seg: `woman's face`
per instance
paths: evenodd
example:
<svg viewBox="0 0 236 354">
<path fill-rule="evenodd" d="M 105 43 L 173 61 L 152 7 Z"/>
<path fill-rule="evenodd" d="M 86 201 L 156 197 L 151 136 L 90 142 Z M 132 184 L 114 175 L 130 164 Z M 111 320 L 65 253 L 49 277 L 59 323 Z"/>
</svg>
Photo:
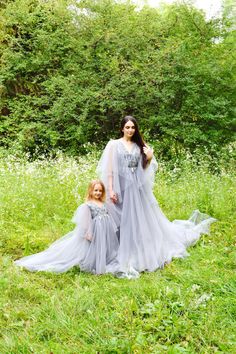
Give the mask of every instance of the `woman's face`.
<svg viewBox="0 0 236 354">
<path fill-rule="evenodd" d="M 101 185 L 99 184 L 95 184 L 93 189 L 92 194 L 93 199 L 98 200 L 100 200 L 102 197 L 103 193 L 103 189 Z"/>
<path fill-rule="evenodd" d="M 132 121 L 128 121 L 124 126 L 122 130 L 123 133 L 125 138 L 130 139 L 131 139 L 135 132 L 135 126 L 133 122 Z"/>
</svg>

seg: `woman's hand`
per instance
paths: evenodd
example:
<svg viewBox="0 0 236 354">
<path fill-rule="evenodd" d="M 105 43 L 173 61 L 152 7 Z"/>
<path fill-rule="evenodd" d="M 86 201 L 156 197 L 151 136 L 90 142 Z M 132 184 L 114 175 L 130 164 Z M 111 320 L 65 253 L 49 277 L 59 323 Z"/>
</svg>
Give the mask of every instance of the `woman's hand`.
<svg viewBox="0 0 236 354">
<path fill-rule="evenodd" d="M 153 149 L 147 146 L 144 146 L 143 149 L 143 151 L 146 156 L 148 161 L 150 161 L 152 159 L 153 155 Z"/>
<path fill-rule="evenodd" d="M 118 198 L 116 193 L 112 190 L 110 192 L 110 199 L 113 203 L 117 203 L 118 202 Z"/>
</svg>

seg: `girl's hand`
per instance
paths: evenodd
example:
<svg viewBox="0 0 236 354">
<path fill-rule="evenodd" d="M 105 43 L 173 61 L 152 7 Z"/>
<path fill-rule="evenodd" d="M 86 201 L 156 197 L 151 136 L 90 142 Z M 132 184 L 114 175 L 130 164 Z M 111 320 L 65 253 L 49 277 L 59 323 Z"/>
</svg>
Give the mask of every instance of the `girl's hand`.
<svg viewBox="0 0 236 354">
<path fill-rule="evenodd" d="M 114 204 L 118 202 L 118 198 L 116 193 L 112 190 L 111 192 L 110 190 L 110 199 Z"/>
<path fill-rule="evenodd" d="M 153 149 L 147 146 L 144 146 L 143 149 L 143 151 L 146 156 L 148 161 L 150 161 L 152 159 L 153 155 Z"/>
<path fill-rule="evenodd" d="M 92 235 L 88 234 L 86 234 L 85 239 L 91 242 L 92 240 Z"/>
</svg>

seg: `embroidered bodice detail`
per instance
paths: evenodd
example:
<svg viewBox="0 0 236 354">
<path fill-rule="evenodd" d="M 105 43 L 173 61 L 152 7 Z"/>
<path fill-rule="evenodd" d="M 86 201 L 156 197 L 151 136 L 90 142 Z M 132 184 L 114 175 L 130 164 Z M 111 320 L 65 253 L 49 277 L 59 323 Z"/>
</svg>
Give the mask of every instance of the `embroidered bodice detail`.
<svg viewBox="0 0 236 354">
<path fill-rule="evenodd" d="M 134 154 L 127 153 L 124 157 L 127 163 L 128 168 L 130 168 L 132 172 L 134 172 L 138 166 L 139 156 L 138 156 Z"/>
<path fill-rule="evenodd" d="M 103 217 L 108 216 L 108 212 L 106 206 L 104 205 L 100 207 L 95 204 L 91 202 L 88 202 L 87 204 L 90 210 L 91 214 L 91 218 L 94 219 L 96 217 L 102 218 Z"/>
<path fill-rule="evenodd" d="M 123 157 L 125 162 L 125 167 L 130 169 L 130 171 L 135 172 L 136 168 L 137 169 L 140 158 L 140 150 L 136 143 L 135 142 L 133 146 L 129 152 L 121 141 L 120 142 L 119 146 L 120 145 L 118 149 L 119 155 L 120 153 Z"/>
</svg>

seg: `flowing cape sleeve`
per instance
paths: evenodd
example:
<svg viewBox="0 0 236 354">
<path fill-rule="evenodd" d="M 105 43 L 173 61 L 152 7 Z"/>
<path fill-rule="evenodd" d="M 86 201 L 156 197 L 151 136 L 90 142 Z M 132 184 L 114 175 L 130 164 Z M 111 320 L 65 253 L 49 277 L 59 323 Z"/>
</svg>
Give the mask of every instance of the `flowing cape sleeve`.
<svg viewBox="0 0 236 354">
<path fill-rule="evenodd" d="M 121 197 L 121 190 L 120 186 L 119 175 L 121 172 L 118 165 L 118 159 L 116 145 L 116 141 L 114 140 L 110 140 L 106 146 L 98 163 L 98 165 L 96 171 L 100 178 L 103 182 L 105 186 L 107 195 L 108 197 L 109 189 L 109 179 L 112 178 L 112 185 L 114 192 L 118 194 L 119 198 Z"/>
<path fill-rule="evenodd" d="M 144 171 L 145 181 L 151 188 L 153 188 L 155 180 L 155 175 L 158 169 L 158 164 L 154 155 L 153 156 L 150 163 L 145 169 Z"/>
<path fill-rule="evenodd" d="M 90 209 L 86 203 L 80 205 L 75 212 L 73 217 L 72 220 L 76 225 L 75 232 L 78 238 L 79 237 L 86 238 L 88 235 L 91 239 L 92 235 L 92 221 Z"/>
<path fill-rule="evenodd" d="M 106 186 L 108 183 L 108 178 L 113 176 L 113 169 L 114 145 L 114 140 L 110 140 L 107 144 L 98 163 L 98 165 L 96 171 L 97 173 L 105 184 Z"/>
</svg>

